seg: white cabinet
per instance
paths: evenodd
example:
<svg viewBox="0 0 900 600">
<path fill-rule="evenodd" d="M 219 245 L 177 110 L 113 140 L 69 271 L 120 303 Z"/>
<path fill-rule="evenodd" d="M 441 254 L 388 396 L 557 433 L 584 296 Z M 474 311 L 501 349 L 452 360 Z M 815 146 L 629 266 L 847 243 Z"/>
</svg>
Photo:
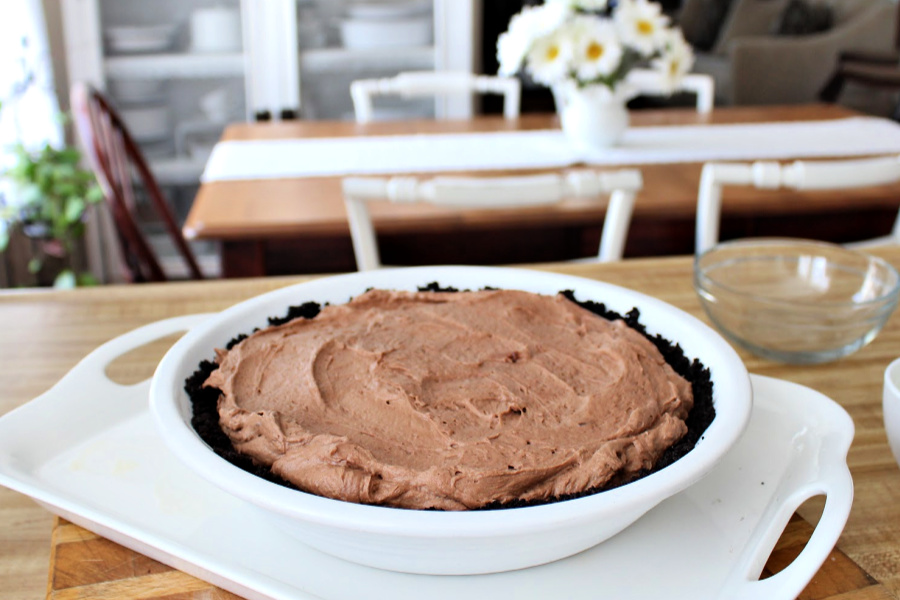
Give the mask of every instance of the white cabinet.
<svg viewBox="0 0 900 600">
<path fill-rule="evenodd" d="M 352 118 L 349 82 L 358 77 L 383 76 L 410 69 L 475 70 L 476 0 L 426 0 L 431 29 L 427 43 L 405 44 L 397 40 L 380 47 L 350 47 L 340 39 L 349 0 L 61 0 L 69 81 L 87 81 L 108 92 L 126 120 L 132 118 L 141 136 L 139 141 L 162 185 L 196 185 L 211 146 L 227 122 L 265 118 Z M 439 99 L 430 105 L 403 109 L 412 117 L 420 108 L 428 115 L 464 118 L 472 113 L 471 99 Z"/>
</svg>

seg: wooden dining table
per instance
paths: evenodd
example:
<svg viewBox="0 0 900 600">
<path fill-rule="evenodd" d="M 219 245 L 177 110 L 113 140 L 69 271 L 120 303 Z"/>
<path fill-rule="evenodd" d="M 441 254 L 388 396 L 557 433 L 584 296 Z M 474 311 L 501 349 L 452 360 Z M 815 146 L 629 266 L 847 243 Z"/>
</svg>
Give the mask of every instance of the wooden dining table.
<svg viewBox="0 0 900 600">
<path fill-rule="evenodd" d="M 809 366 L 784 365 L 739 352 L 749 371 L 802 384 L 829 396 L 849 412 L 857 428 L 848 459 L 856 494 L 848 520 L 836 547 L 802 595 L 807 600 L 875 600 L 900 598 L 900 470 L 890 451 L 882 419 L 881 398 L 884 369 L 900 352 L 900 314 L 894 314 L 876 340 L 849 357 L 828 364 Z M 45 392 L 96 347 L 139 326 L 174 316 L 218 311 L 256 295 L 310 278 L 289 277 L 101 287 L 67 291 L 25 290 L 0 292 L 0 390 L 0 416 Z M 52 515 L 27 497 L 0 487 L 0 600 L 99 598 L 187 599 L 232 598 L 231 594 Z M 557 263 L 532 265 L 534 269 L 571 274 L 624 286 L 659 298 L 705 320 L 692 286 L 692 258 L 682 256 L 587 264 Z M 162 354 L 174 340 L 171 336 L 125 354 L 106 367 L 107 376 L 123 385 L 149 379 Z M 818 498 L 804 504 L 786 530 L 768 563 L 768 572 L 777 571 L 792 560 L 803 547 L 822 507 Z M 900 247 L 887 247 L 872 251 L 900 268 Z M 35 436 L 52 434 L 35 430 Z"/>
<path fill-rule="evenodd" d="M 347 271 L 356 269 L 338 175 L 300 177 L 222 180 L 202 182 L 182 229 L 188 239 L 214 241 L 219 245 L 224 276 L 233 277 Z M 605 204 L 576 200 L 540 209 L 491 211 L 459 210 L 423 205 L 374 204 L 371 210 L 385 264 L 493 264 L 558 261 L 596 254 Z M 727 192 L 723 206 L 722 238 L 764 234 L 793 235 L 801 219 L 806 236 L 838 242 L 887 235 L 896 214 L 900 184 L 855 190 L 852 196 L 842 192 L 773 191 L 736 188 Z M 625 255 L 631 257 L 693 253 L 695 207 L 702 163 L 681 163 L 621 165 L 640 168 L 645 184 L 636 199 Z M 559 128 L 556 115 L 527 113 L 514 121 L 491 115 L 456 121 L 423 120 L 357 123 L 342 121 L 294 121 L 232 124 L 225 129 L 221 141 L 282 140 L 322 138 L 360 138 L 374 136 L 540 130 Z M 812 121 L 844 118 L 860 114 L 838 105 L 723 107 L 706 114 L 687 108 L 632 110 L 632 127 Z M 481 176 L 543 171 L 536 169 L 476 172 Z"/>
</svg>

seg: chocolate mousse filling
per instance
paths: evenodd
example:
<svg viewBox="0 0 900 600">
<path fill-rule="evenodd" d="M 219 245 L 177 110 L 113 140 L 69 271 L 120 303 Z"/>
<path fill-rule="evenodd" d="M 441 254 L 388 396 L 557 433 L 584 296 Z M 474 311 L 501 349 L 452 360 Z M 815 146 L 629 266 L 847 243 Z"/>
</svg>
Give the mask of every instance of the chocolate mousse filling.
<svg viewBox="0 0 900 600">
<path fill-rule="evenodd" d="M 185 385 L 194 405 L 193 425 L 204 440 L 224 458 L 271 481 L 330 498 L 404 508 L 456 510 L 507 507 L 561 500 L 614 487 L 664 467 L 689 451 L 714 417 L 709 372 L 697 361 L 688 360 L 677 344 L 647 334 L 635 309 L 623 317 L 594 302 L 578 302 L 570 292 L 547 296 L 512 290 L 448 291 L 433 285 L 421 292 L 370 290 L 347 303 L 322 307 L 311 302 L 297 307 L 265 329 L 237 337 L 210 362 L 205 360 Z"/>
</svg>

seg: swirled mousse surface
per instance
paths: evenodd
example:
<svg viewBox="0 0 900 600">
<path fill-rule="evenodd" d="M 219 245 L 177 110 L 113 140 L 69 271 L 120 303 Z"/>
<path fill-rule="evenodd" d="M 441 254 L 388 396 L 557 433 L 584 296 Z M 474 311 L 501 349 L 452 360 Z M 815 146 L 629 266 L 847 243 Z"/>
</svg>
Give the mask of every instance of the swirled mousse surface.
<svg viewBox="0 0 900 600">
<path fill-rule="evenodd" d="M 236 448 L 304 491 L 347 501 L 409 508 L 470 509 L 496 503 L 550 499 L 632 479 L 640 470 L 650 468 L 663 451 L 686 432 L 685 420 L 693 402 L 690 384 L 672 370 L 652 343 L 621 321 L 607 321 L 565 298 L 509 290 L 450 293 L 371 290 L 346 304 L 327 306 L 313 319 L 299 319 L 256 332 L 228 351 L 217 350 L 218 367 L 205 382 L 221 391 L 218 407 L 220 424 Z"/>
</svg>

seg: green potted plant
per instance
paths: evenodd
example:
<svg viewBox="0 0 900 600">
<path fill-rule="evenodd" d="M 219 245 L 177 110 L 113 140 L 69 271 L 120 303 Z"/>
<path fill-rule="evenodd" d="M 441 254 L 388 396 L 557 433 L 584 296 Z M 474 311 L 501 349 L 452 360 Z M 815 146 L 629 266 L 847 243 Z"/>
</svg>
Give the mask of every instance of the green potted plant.
<svg viewBox="0 0 900 600">
<path fill-rule="evenodd" d="M 7 180 L 8 197 L 0 199 L 0 216 L 6 227 L 0 227 L 0 253 L 7 249 L 12 231 L 18 230 L 35 242 L 35 254 L 29 262 L 29 271 L 36 275 L 39 283 L 52 282 L 55 287 L 71 287 L 97 283 L 91 275 L 78 266 L 77 253 L 85 231 L 84 221 L 88 207 L 104 199 L 93 173 L 80 167 L 81 154 L 77 149 L 71 147 L 55 148 L 48 144 L 38 151 L 30 151 L 21 144 L 14 146 L 15 163 L 2 174 Z"/>
</svg>

